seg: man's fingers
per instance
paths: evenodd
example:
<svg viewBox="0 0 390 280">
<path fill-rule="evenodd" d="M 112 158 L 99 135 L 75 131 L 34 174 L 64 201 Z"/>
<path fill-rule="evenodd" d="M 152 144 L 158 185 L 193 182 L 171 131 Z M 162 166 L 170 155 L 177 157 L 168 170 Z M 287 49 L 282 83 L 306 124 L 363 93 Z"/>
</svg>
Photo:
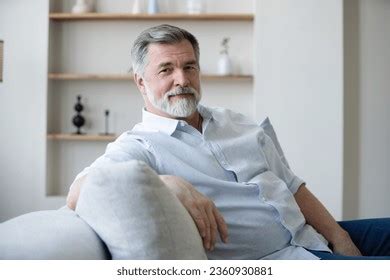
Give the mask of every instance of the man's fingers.
<svg viewBox="0 0 390 280">
<path fill-rule="evenodd" d="M 210 222 L 210 248 L 208 248 L 212 251 L 214 248 L 216 242 L 217 230 L 217 224 L 216 220 L 214 216 L 213 207 L 214 207 L 213 204 L 210 208 L 209 206 L 206 211 L 207 213 L 208 218 Z"/>
<path fill-rule="evenodd" d="M 196 204 L 193 200 L 191 204 L 190 202 L 190 207 L 186 207 L 189 211 L 196 224 L 201 235 L 203 240 L 204 247 L 208 250 L 213 250 L 216 242 L 217 235 L 218 231 L 221 239 L 224 243 L 228 243 L 228 229 L 223 217 L 213 203 L 211 205 L 206 203 Z"/>
<path fill-rule="evenodd" d="M 211 235 L 210 222 L 206 212 L 204 208 L 200 206 L 198 208 L 201 213 L 204 220 L 204 222 L 206 229 L 206 234 L 204 238 L 203 237 L 203 241 L 204 247 L 208 250 L 210 250 L 211 246 Z"/>
<path fill-rule="evenodd" d="M 68 207 L 73 210 L 75 210 L 80 193 L 80 192 L 82 185 L 87 177 L 87 175 L 83 175 L 83 176 L 73 182 L 70 188 L 67 198 L 66 202 Z"/>
<path fill-rule="evenodd" d="M 203 239 L 203 243 L 204 247 L 208 250 L 210 250 L 212 245 L 212 241 L 211 230 L 210 221 L 205 209 L 202 205 L 199 205 L 193 201 L 191 202 L 186 204 L 185 206 L 189 212 L 196 224 L 198 228 L 198 230 L 201 235 Z"/>
<path fill-rule="evenodd" d="M 225 221 L 223 217 L 220 213 L 216 207 L 214 207 L 213 210 L 217 225 L 220 236 L 223 242 L 226 243 L 228 242 L 228 229 Z"/>
<path fill-rule="evenodd" d="M 165 175 L 160 175 L 161 180 L 166 184 L 169 189 L 173 192 L 190 214 L 194 221 L 203 240 L 204 247 L 208 250 L 213 250 L 217 239 L 218 230 L 223 242 L 227 243 L 227 227 L 224 220 L 212 201 L 199 192 L 189 183 L 180 177 Z"/>
<path fill-rule="evenodd" d="M 197 207 L 195 203 L 189 203 L 191 204 L 186 206 L 186 207 L 193 219 L 203 240 L 203 246 L 208 250 L 210 250 L 211 246 L 211 241 L 210 224 L 209 220 L 205 211 L 203 207 Z"/>
<path fill-rule="evenodd" d="M 197 207 L 186 207 L 188 211 L 193 219 L 195 223 L 202 238 L 205 238 L 206 236 L 206 225 L 204 219 L 201 212 L 200 211 Z"/>
</svg>

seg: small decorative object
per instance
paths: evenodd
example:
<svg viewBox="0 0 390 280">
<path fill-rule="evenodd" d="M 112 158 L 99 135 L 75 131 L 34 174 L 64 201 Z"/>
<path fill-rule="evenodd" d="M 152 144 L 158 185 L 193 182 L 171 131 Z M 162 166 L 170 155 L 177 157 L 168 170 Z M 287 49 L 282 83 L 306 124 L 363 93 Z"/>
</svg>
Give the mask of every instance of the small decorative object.
<svg viewBox="0 0 390 280">
<path fill-rule="evenodd" d="M 221 75 L 231 75 L 232 73 L 232 64 L 229 55 L 228 51 L 229 49 L 229 44 L 230 38 L 228 37 L 224 37 L 221 43 L 222 49 L 220 52 L 220 56 L 218 62 L 218 74 Z"/>
<path fill-rule="evenodd" d="M 4 43 L 1 39 L 0 41 L 0 82 L 4 81 L 3 80 L 3 56 L 4 58 L 3 53 L 3 45 Z"/>
<path fill-rule="evenodd" d="M 155 14 L 159 12 L 158 1 L 159 0 L 149 0 L 148 3 L 148 13 L 151 14 Z"/>
<path fill-rule="evenodd" d="M 111 133 L 109 133 L 109 116 L 110 112 L 109 110 L 105 110 L 105 132 L 100 134 L 105 135 L 114 135 Z"/>
<path fill-rule="evenodd" d="M 204 5 L 203 0 L 187 0 L 187 10 L 189 14 L 200 14 L 204 12 Z"/>
<path fill-rule="evenodd" d="M 76 14 L 83 13 L 89 13 L 93 11 L 93 7 L 94 5 L 93 0 L 76 0 L 76 2 L 74 6 L 72 8 L 72 13 Z"/>
<path fill-rule="evenodd" d="M 74 134 L 84 134 L 81 132 L 81 128 L 85 123 L 85 119 L 81 114 L 81 110 L 82 112 L 84 108 L 82 104 L 81 103 L 81 97 L 79 94 L 77 97 L 77 102 L 74 107 L 75 111 L 77 112 L 76 115 L 77 116 L 74 116 L 72 121 L 75 126 L 77 127 L 77 132 Z"/>
<path fill-rule="evenodd" d="M 143 0 L 134 0 L 132 9 L 132 13 L 135 14 L 139 14 L 143 12 Z"/>
</svg>

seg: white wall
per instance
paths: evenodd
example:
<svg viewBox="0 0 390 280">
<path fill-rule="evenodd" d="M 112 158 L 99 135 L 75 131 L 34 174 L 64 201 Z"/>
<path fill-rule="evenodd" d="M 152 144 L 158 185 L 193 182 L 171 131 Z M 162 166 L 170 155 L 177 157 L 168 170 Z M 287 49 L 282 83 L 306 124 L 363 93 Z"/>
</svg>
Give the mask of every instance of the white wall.
<svg viewBox="0 0 390 280">
<path fill-rule="evenodd" d="M 258 119 L 268 115 L 276 128 L 282 146 L 293 170 L 296 174 L 304 179 L 311 190 L 328 208 L 336 218 L 341 218 L 342 210 L 343 120 L 343 80 L 342 1 L 336 0 L 321 1 L 305 0 L 261 0 L 257 2 L 255 49 L 257 53 L 255 93 L 255 111 Z"/>
<path fill-rule="evenodd" d="M 46 0 L 28 1 L 1 0 L 0 5 L 0 36 L 4 41 L 4 82 L 0 84 L 0 221 L 13 216 L 33 210 L 53 207 L 53 200 L 43 201 L 45 180 L 45 157 L 46 105 L 47 49 L 47 19 L 48 5 Z"/>
<path fill-rule="evenodd" d="M 345 28 L 346 36 L 346 89 L 346 110 L 354 117 L 347 119 L 347 125 L 351 128 L 346 136 L 350 138 L 345 146 L 350 148 L 350 155 L 353 159 L 346 168 L 350 171 L 346 187 L 346 197 L 352 197 L 356 200 L 345 200 L 346 213 L 348 218 L 362 217 L 360 218 L 390 216 L 390 145 L 390 109 L 390 35 L 389 31 L 390 21 L 390 0 L 362 0 L 358 1 L 348 0 L 346 4 Z"/>
</svg>

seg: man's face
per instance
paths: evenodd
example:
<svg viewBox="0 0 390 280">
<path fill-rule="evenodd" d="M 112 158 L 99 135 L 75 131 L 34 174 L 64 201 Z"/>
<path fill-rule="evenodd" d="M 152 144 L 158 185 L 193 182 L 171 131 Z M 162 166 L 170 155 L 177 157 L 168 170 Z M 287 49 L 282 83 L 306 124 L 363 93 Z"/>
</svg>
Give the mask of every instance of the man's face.
<svg viewBox="0 0 390 280">
<path fill-rule="evenodd" d="M 192 45 L 188 40 L 184 40 L 179 43 L 173 44 L 153 44 L 149 45 L 147 58 L 148 62 L 145 68 L 144 77 L 136 76 L 137 86 L 144 95 L 146 109 L 151 112 L 165 117 L 182 118 L 186 118 L 190 116 L 194 113 L 201 98 L 199 72 L 199 68 Z"/>
</svg>

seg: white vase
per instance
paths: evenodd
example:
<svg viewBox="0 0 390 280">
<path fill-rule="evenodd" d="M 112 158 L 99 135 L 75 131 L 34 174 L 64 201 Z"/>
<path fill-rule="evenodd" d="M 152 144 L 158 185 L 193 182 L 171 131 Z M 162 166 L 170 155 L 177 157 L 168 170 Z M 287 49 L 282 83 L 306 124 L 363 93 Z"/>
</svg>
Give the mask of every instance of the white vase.
<svg viewBox="0 0 390 280">
<path fill-rule="evenodd" d="M 156 0 L 149 0 L 148 3 L 148 13 L 151 14 L 155 14 L 159 12 L 158 1 Z"/>
<path fill-rule="evenodd" d="M 231 75 L 232 73 L 232 63 L 230 58 L 228 54 L 222 53 L 224 54 L 220 54 L 218 62 L 218 74 L 221 75 Z"/>
<path fill-rule="evenodd" d="M 93 11 L 93 1 L 91 0 L 77 0 L 75 4 L 72 8 L 72 13 L 76 13 L 74 14 L 81 13 L 89 13 Z"/>
<path fill-rule="evenodd" d="M 134 0 L 134 1 L 132 9 L 132 13 L 134 14 L 138 14 L 143 13 L 143 0 Z"/>
<path fill-rule="evenodd" d="M 190 14 L 200 14 L 204 12 L 204 5 L 203 0 L 187 0 L 187 12 Z"/>
</svg>

